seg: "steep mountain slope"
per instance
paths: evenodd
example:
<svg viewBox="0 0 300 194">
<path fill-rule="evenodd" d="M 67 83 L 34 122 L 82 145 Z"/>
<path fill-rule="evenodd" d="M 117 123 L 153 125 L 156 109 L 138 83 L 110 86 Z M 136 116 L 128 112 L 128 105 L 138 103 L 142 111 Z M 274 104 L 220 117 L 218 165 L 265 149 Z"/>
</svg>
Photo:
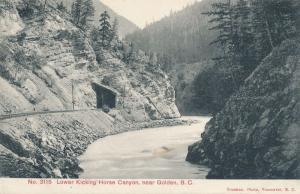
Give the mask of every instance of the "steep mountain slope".
<svg viewBox="0 0 300 194">
<path fill-rule="evenodd" d="M 125 37 L 126 35 L 131 33 L 139 29 L 138 26 L 133 23 L 124 17 L 118 14 L 106 5 L 101 2 L 101 0 L 93 0 L 93 3 L 95 7 L 95 12 L 94 23 L 97 27 L 99 24 L 100 14 L 104 12 L 106 10 L 109 14 L 111 17 L 112 23 L 114 19 L 117 18 L 119 23 L 119 34 L 121 37 Z M 72 0 L 62 0 L 66 7 L 70 10 L 71 6 L 74 1 Z"/>
<path fill-rule="evenodd" d="M 19 12 L 26 8 L 22 1 L 13 1 L 7 0 L 0 3 L 0 116 L 0 177 L 26 177 L 47 178 L 52 177 L 77 178 L 80 171 L 77 158 L 92 141 L 104 136 L 135 129 L 132 123 L 144 122 L 154 119 L 175 118 L 180 116 L 175 103 L 175 93 L 165 74 L 159 69 L 143 63 L 126 64 L 118 56 L 124 51 L 100 50 L 101 62 L 97 62 L 95 52 L 91 46 L 89 38 L 79 29 L 70 22 L 70 18 L 56 9 L 56 2 L 48 0 L 47 12 L 39 10 L 40 6 L 34 6 L 29 15 L 20 16 Z M 103 95 L 99 95 L 95 87 L 103 88 L 116 96 L 116 107 L 106 114 L 100 110 L 95 110 L 100 97 L 103 101 Z M 2 114 L 30 112 L 72 110 L 73 102 L 77 111 L 65 113 L 60 112 L 32 115 L 2 120 Z"/>
<path fill-rule="evenodd" d="M 110 87 L 118 93 L 118 107 L 133 119 L 142 121 L 150 119 L 167 118 L 178 117 L 179 115 L 174 102 L 175 98 L 173 88 L 167 80 L 166 76 L 160 69 L 147 68 L 143 68 L 143 72 L 134 66 L 126 64 L 116 57 L 114 53 L 103 50 L 101 64 L 97 63 L 95 54 L 86 36 L 55 9 L 45 15 L 37 15 L 29 19 L 20 19 L 13 5 L 10 10 L 6 10 L 2 16 L 9 21 L 12 16 L 16 18 L 16 25 L 26 26 L 14 36 L 10 36 L 1 42 L 1 57 L 0 72 L 1 78 L 0 83 L 3 87 L 0 88 L 1 92 L 1 113 L 9 111 L 14 112 L 20 112 L 36 110 L 53 110 L 72 109 L 72 100 L 75 100 L 75 109 L 86 109 L 95 108 L 97 99 L 95 92 L 92 86 L 94 83 Z M 72 99 L 72 82 L 74 87 L 73 95 L 75 99 Z M 142 66 L 147 64 L 136 64 Z"/>
<path fill-rule="evenodd" d="M 245 82 L 244 86 L 235 94 L 228 101 L 224 109 L 215 116 L 208 124 L 205 131 L 202 135 L 202 141 L 190 146 L 187 160 L 196 163 L 206 163 L 212 169 L 207 178 L 300 178 L 300 119 L 300 95 L 299 91 L 300 81 L 300 40 L 287 40 L 279 46 L 265 59 Z"/>
</svg>

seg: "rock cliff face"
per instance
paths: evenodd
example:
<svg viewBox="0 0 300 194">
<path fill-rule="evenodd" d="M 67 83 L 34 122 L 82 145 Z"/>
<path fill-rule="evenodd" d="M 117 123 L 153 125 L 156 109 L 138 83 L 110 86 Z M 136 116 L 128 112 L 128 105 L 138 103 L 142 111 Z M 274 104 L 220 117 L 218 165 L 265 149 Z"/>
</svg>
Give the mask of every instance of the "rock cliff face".
<svg viewBox="0 0 300 194">
<path fill-rule="evenodd" d="M 203 163 L 208 164 L 211 170 L 207 178 L 300 178 L 300 92 L 300 44 L 299 40 L 290 40 L 283 43 L 268 56 L 245 82 L 244 86 L 234 95 L 230 99 L 223 110 L 219 113 L 207 124 L 205 132 L 202 135 L 202 141 L 190 146 L 187 160 L 194 163 Z"/>
<path fill-rule="evenodd" d="M 170 73 L 172 85 L 174 86 L 176 93 L 176 103 L 179 110 L 183 115 L 192 115 L 207 114 L 207 111 L 203 111 L 203 109 L 196 104 L 195 103 L 198 97 L 197 96 L 197 92 L 196 94 L 194 83 L 197 76 L 201 73 L 208 67 L 212 66 L 212 62 L 208 60 L 207 61 L 203 61 L 191 64 L 175 64 L 173 68 Z"/>
<path fill-rule="evenodd" d="M 92 87 L 92 83 L 104 85 L 118 91 L 118 109 L 128 118 L 138 121 L 144 121 L 152 119 L 173 118 L 180 116 L 175 103 L 175 93 L 166 76 L 160 69 L 155 69 L 146 64 L 129 65 L 120 60 L 112 51 L 101 51 L 101 63 L 97 62 L 95 53 L 89 40 L 82 31 L 73 25 L 67 16 L 50 6 L 45 14 L 37 14 L 32 17 L 20 18 L 18 11 L 23 4 L 10 2 L 10 6 L 1 9 L 1 31 L 0 55 L 1 59 L 0 68 L 0 99 L 0 114 L 7 112 L 21 112 L 34 110 L 38 111 L 71 109 L 73 99 L 76 109 L 89 109 L 96 108 L 97 100 L 96 94 Z M 74 86 L 72 99 L 72 85 Z"/>
</svg>

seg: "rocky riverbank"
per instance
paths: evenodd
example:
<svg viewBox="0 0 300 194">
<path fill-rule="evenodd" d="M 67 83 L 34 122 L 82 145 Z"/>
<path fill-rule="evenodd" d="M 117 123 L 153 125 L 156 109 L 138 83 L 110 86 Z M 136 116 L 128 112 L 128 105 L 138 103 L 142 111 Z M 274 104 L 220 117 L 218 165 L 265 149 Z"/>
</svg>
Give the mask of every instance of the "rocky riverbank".
<svg viewBox="0 0 300 194">
<path fill-rule="evenodd" d="M 194 122 L 189 120 L 179 119 L 159 120 L 133 124 L 119 117 L 112 117 L 100 111 L 94 110 L 89 111 L 68 113 L 60 113 L 45 115 L 39 115 L 9 119 L 0 122 L 0 177 L 29 178 L 78 178 L 80 171 L 79 162 L 77 158 L 85 151 L 89 144 L 100 138 L 110 135 L 121 133 L 132 130 L 139 130 L 143 128 L 181 125 L 190 124 Z"/>
<path fill-rule="evenodd" d="M 47 178 L 51 177 L 56 178 L 76 178 L 80 172 L 77 157 L 82 154 L 89 144 L 98 139 L 105 136 L 122 132 L 137 129 L 127 122 L 116 120 L 100 111 L 87 111 L 83 113 L 82 112 L 58 114 L 33 116 L 27 117 L 16 118 L 0 122 L 0 138 L 1 142 L 0 149 L 0 176 L 5 177 L 22 177 Z"/>
<path fill-rule="evenodd" d="M 154 128 L 165 127 L 176 126 L 185 125 L 189 125 L 200 122 L 197 120 L 190 119 L 190 120 L 178 118 L 179 119 L 170 119 L 158 120 L 154 120 L 146 122 L 137 123 L 136 125 L 140 128 Z"/>
</svg>

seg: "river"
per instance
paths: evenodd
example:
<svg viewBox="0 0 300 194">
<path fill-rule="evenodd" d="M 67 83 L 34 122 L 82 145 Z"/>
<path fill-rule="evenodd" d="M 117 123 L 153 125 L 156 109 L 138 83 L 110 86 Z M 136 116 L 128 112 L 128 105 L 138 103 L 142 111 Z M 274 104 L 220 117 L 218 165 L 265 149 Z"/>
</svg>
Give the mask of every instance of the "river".
<svg viewBox="0 0 300 194">
<path fill-rule="evenodd" d="M 200 135 L 203 131 L 206 123 L 209 121 L 210 117 L 184 117 L 184 119 L 189 119 L 198 120 L 199 122 L 191 125 L 170 127 L 153 128 L 128 132 L 103 138 L 90 145 L 84 154 L 79 158 L 81 167 L 84 171 L 79 178 L 119 179 L 134 178 L 144 178 L 149 179 L 153 178 L 162 179 L 204 179 L 207 174 L 209 169 L 204 166 L 194 165 L 185 161 L 188 145 L 192 144 L 200 139 Z"/>
</svg>

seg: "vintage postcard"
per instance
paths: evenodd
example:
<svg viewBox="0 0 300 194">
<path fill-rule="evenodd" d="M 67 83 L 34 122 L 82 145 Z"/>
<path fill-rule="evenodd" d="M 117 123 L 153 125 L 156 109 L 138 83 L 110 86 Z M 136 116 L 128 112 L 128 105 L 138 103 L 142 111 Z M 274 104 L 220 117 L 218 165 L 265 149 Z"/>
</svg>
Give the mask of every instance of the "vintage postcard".
<svg viewBox="0 0 300 194">
<path fill-rule="evenodd" d="M 0 0 L 0 194 L 100 194 L 203 194 L 232 194 L 282 193 L 300 194 L 300 6 L 300 0 Z"/>
</svg>

